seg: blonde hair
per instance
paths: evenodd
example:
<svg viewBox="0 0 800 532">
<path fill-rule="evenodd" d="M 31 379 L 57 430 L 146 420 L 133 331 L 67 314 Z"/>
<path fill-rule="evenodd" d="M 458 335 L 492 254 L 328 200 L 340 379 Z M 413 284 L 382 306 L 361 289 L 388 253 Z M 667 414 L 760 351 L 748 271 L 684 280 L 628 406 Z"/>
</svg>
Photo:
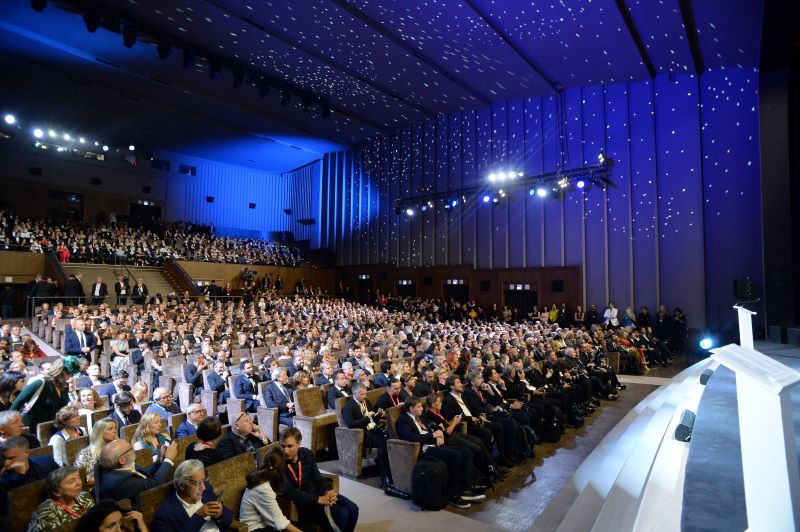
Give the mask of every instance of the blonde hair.
<svg viewBox="0 0 800 532">
<path fill-rule="evenodd" d="M 132 395 L 136 398 L 139 393 L 144 392 L 145 396 L 145 402 L 148 398 L 149 394 L 148 385 L 141 381 L 137 381 L 139 382 L 134 383 L 130 391 Z"/>
<path fill-rule="evenodd" d="M 104 418 L 97 421 L 93 426 L 90 438 L 90 446 L 94 448 L 95 454 L 98 457 L 106 443 L 103 438 L 105 431 L 110 423 L 112 423 L 116 426 L 117 424 L 115 420 L 111 418 Z"/>
<path fill-rule="evenodd" d="M 133 441 L 143 440 L 150 435 L 150 428 L 156 420 L 162 421 L 161 416 L 155 412 L 148 412 L 143 415 L 133 436 Z"/>
</svg>

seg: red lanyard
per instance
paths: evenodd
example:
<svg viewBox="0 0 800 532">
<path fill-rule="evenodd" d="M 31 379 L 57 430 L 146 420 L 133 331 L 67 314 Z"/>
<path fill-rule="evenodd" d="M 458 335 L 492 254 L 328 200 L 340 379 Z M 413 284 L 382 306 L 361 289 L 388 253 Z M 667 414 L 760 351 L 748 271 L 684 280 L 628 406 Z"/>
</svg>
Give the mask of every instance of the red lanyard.
<svg viewBox="0 0 800 532">
<path fill-rule="evenodd" d="M 446 419 L 438 412 L 437 412 L 430 409 L 428 411 L 432 414 L 436 415 L 438 417 L 443 421 L 446 422 Z"/>
<path fill-rule="evenodd" d="M 394 406 L 396 406 L 400 404 L 400 400 L 394 396 L 390 394 L 389 395 L 390 399 L 392 402 Z"/>
<path fill-rule="evenodd" d="M 420 419 L 416 417 L 414 417 L 414 419 L 421 431 L 427 433 L 427 429 Z"/>
<path fill-rule="evenodd" d="M 292 477 L 299 487 L 302 485 L 302 463 L 298 461 L 297 467 L 298 465 L 298 474 L 295 473 L 291 465 L 287 463 L 287 467 Z"/>
<path fill-rule="evenodd" d="M 50 499 L 53 503 L 61 508 L 72 516 L 77 519 L 81 517 L 82 513 L 81 515 L 68 506 L 54 499 Z"/>
</svg>

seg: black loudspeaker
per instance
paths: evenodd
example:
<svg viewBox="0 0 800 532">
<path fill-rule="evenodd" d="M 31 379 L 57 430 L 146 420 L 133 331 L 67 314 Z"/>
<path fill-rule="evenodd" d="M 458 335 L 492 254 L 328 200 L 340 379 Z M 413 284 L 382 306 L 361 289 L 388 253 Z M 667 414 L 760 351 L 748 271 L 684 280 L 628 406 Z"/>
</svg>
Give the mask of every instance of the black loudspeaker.
<svg viewBox="0 0 800 532">
<path fill-rule="evenodd" d="M 715 371 L 711 369 L 706 369 L 701 375 L 699 379 L 700 384 L 705 385 L 706 385 L 709 380 Z"/>
<path fill-rule="evenodd" d="M 90 184 L 94 186 L 99 186 L 102 184 L 102 180 L 101 178 L 93 177 L 94 178 L 90 178 Z"/>
<path fill-rule="evenodd" d="M 143 186 L 142 189 L 142 193 L 149 194 L 151 193 L 151 187 L 149 186 Z"/>
<path fill-rule="evenodd" d="M 379 279 L 384 280 L 387 278 L 387 272 L 386 270 L 382 270 L 380 271 L 379 272 Z"/>
<path fill-rule="evenodd" d="M 248 208 L 250 209 L 254 209 L 256 208 L 256 204 L 251 202 L 252 203 L 248 203 Z"/>
<path fill-rule="evenodd" d="M 212 196 L 207 196 L 206 198 L 206 202 L 209 203 L 213 203 L 215 198 Z"/>
<path fill-rule="evenodd" d="M 734 279 L 734 298 L 741 300 L 749 300 L 754 298 L 753 284 L 749 278 L 745 277 L 746 278 L 740 278 Z"/>
<path fill-rule="evenodd" d="M 433 282 L 431 281 L 433 281 L 432 277 L 428 276 L 423 278 L 423 285 L 426 286 L 432 286 Z"/>
<path fill-rule="evenodd" d="M 287 215 L 291 215 L 292 213 L 292 209 L 290 208 L 286 208 L 282 211 Z"/>
<path fill-rule="evenodd" d="M 553 280 L 551 284 L 551 291 L 555 293 L 565 292 L 564 291 L 564 281 L 562 280 Z"/>
<path fill-rule="evenodd" d="M 689 410 L 685 410 L 682 414 L 680 423 L 675 430 L 675 439 L 684 442 L 688 442 L 691 440 L 691 436 L 696 417 L 695 413 Z"/>
<path fill-rule="evenodd" d="M 490 291 L 491 284 L 490 281 L 480 281 L 480 291 L 486 292 Z"/>
</svg>

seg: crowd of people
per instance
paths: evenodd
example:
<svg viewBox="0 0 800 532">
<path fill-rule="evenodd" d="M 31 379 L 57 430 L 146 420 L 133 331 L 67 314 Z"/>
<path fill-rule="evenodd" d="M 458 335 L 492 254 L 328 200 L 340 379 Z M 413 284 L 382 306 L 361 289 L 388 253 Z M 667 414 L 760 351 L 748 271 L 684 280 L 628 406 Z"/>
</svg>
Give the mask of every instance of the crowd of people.
<svg viewBox="0 0 800 532">
<path fill-rule="evenodd" d="M 156 226 L 138 227 L 116 222 L 94 224 L 72 221 L 56 221 L 45 219 L 19 217 L 4 211 L 0 211 L 0 249 L 43 253 L 52 250 L 61 262 L 162 266 L 169 259 L 224 263 L 287 266 L 298 266 L 305 262 L 298 249 L 261 239 L 215 236 L 213 227 L 183 222 L 160 224 Z"/>
<path fill-rule="evenodd" d="M 312 452 L 300 448 L 301 435 L 293 426 L 292 389 L 329 384 L 328 406 L 334 408 L 338 397 L 350 397 L 342 412 L 348 427 L 365 430 L 365 446 L 378 449 L 377 465 L 387 494 L 396 494 L 386 450 L 386 411 L 393 406 L 404 405 L 396 426 L 399 438 L 421 443 L 423 457 L 440 460 L 448 469 L 447 502 L 462 509 L 481 502 L 487 488 L 532 456 L 535 443 L 558 441 L 565 430 L 581 426 L 603 401 L 614 401 L 625 387 L 606 361 L 606 353 L 619 352 L 629 372 L 640 373 L 657 363 L 666 365 L 681 347 L 676 338 L 685 327 L 685 317 L 661 307 L 653 317 L 645 308 L 626 325 L 611 302 L 602 314 L 558 307 L 560 313 L 519 318 L 494 308 L 484 312 L 478 305 L 413 298 L 382 298 L 373 306 L 338 299 L 276 296 L 261 302 L 176 300 L 139 305 L 43 305 L 42 319 L 70 318 L 66 342 L 75 348 L 62 359 L 35 365 L 37 356 L 22 348 L 35 340 L 23 336 L 18 325 L 0 325 L 0 351 L 4 372 L 0 377 L 0 450 L 5 457 L 0 483 L 6 490 L 46 477 L 48 498 L 35 511 L 28 530 L 46 530 L 79 517 L 89 530 L 97 530 L 97 524 L 124 519 L 140 522 L 141 513 L 122 510 L 117 504 L 165 481 L 174 469 L 174 492 L 160 509 L 153 525 L 156 530 L 174 530 L 190 519 L 197 525 L 225 527 L 231 516 L 205 480 L 203 468 L 270 443 L 250 414 L 260 406 L 278 408 L 282 426 L 281 443 L 249 477 L 239 516 L 253 529 L 295 529 L 274 503 L 277 493 L 304 507 L 304 519 L 341 530 L 353 530 L 359 513 L 356 504 L 323 485 Z M 151 369 L 156 384 L 166 358 L 185 355 L 184 379 L 195 386 L 195 399 L 206 385 L 217 392 L 221 405 L 232 395 L 245 399 L 245 412 L 233 419 L 209 414 L 199 401 L 178 407 L 169 388 L 150 389 L 140 380 L 133 382 L 125 368 Z M 182 410 L 188 414 L 176 437 L 196 435 L 199 441 L 187 447 L 183 462 L 174 468 L 177 449 L 166 430 L 166 419 Z M 111 375 L 103 375 L 89 353 L 109 339 Z M 281 354 L 260 359 L 233 358 L 234 350 L 278 346 Z M 90 443 L 70 465 L 64 450 L 66 441 L 88 434 Z M 96 490 L 95 463 L 105 472 L 98 498 L 88 496 L 77 473 L 83 468 L 90 488 Z M 109 404 L 114 413 L 84 429 L 80 418 Z M 134 451 L 146 448 L 153 456 L 152 466 L 145 472 L 133 467 Z M 54 420 L 55 431 L 48 442 L 36 441 L 36 425 Z M 120 426 L 139 424 L 130 442 L 119 438 Z M 30 456 L 30 448 L 53 445 L 53 457 Z M 369 389 L 387 388 L 374 405 L 365 398 Z M 263 396 L 256 391 L 262 380 L 270 381 Z M 229 375 L 235 375 L 233 390 L 227 385 Z M 150 401 L 143 413 L 136 408 Z M 466 433 L 456 429 L 464 421 Z"/>
</svg>

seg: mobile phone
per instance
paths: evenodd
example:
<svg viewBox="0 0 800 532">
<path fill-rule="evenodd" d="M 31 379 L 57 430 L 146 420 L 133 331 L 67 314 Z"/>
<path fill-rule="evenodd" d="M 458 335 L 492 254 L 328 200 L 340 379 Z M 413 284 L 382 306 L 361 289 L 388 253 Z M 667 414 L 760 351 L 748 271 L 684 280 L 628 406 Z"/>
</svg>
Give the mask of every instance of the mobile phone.
<svg viewBox="0 0 800 532">
<path fill-rule="evenodd" d="M 219 502 L 221 503 L 226 489 L 222 488 L 217 495 L 217 502 Z"/>
</svg>

